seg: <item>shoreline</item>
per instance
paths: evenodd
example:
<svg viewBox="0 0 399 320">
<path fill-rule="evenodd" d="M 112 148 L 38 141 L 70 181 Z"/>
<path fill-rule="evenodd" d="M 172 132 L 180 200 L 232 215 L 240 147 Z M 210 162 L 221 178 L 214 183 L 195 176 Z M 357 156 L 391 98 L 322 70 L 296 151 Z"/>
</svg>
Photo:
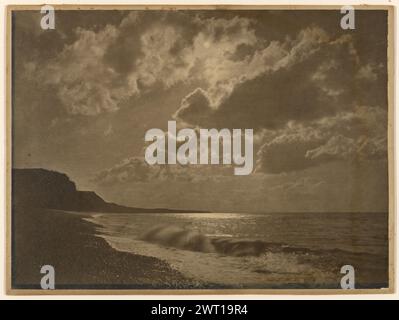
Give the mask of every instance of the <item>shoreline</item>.
<svg viewBox="0 0 399 320">
<path fill-rule="evenodd" d="M 193 289 L 205 286 L 187 278 L 177 271 L 171 268 L 169 264 L 159 259 L 118 251 L 113 248 L 101 237 L 97 235 L 96 227 L 94 223 L 84 220 L 91 214 L 66 212 L 57 210 L 20 208 L 13 208 L 13 223 L 17 232 L 13 238 L 13 248 L 12 252 L 13 260 L 13 270 L 12 287 L 16 289 L 40 289 L 40 280 L 42 276 L 39 269 L 44 265 L 53 265 L 55 270 L 55 289 L 68 289 L 79 288 L 86 289 L 111 288 L 120 289 Z"/>
</svg>

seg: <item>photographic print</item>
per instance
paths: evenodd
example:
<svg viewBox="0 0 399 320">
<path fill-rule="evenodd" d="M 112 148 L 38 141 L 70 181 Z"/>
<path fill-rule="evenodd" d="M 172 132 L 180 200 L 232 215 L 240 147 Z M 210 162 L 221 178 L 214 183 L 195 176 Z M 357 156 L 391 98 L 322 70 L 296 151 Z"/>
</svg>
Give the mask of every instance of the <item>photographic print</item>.
<svg viewBox="0 0 399 320">
<path fill-rule="evenodd" d="M 303 293 L 392 292 L 393 286 L 392 81 L 392 11 L 390 7 L 368 7 L 179 6 L 175 7 L 103 6 L 13 6 L 8 8 L 8 103 L 7 107 L 8 179 L 8 289 L 10 293 L 171 293 Z"/>
</svg>

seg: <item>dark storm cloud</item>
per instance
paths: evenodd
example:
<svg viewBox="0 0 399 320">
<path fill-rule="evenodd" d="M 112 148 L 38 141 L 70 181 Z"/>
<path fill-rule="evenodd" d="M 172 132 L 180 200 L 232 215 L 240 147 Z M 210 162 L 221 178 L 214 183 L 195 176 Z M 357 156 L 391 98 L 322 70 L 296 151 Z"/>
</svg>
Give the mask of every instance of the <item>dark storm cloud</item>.
<svg viewBox="0 0 399 320">
<path fill-rule="evenodd" d="M 344 110 L 350 110 L 356 106 L 368 103 L 382 107 L 386 106 L 386 97 L 380 94 L 379 83 L 384 81 L 383 67 L 381 65 L 361 64 L 352 36 L 342 36 L 336 39 L 329 38 L 327 33 L 317 28 L 311 28 L 300 32 L 296 39 L 277 44 L 274 51 L 283 50 L 278 59 L 268 68 L 252 79 L 245 80 L 245 70 L 242 78 L 231 84 L 233 88 L 221 101 L 220 105 L 212 106 L 210 100 L 213 94 L 204 89 L 197 89 L 185 98 L 175 116 L 178 119 L 192 124 L 201 126 L 263 128 L 273 129 L 282 128 L 289 120 L 304 121 L 309 121 L 332 115 Z"/>
</svg>

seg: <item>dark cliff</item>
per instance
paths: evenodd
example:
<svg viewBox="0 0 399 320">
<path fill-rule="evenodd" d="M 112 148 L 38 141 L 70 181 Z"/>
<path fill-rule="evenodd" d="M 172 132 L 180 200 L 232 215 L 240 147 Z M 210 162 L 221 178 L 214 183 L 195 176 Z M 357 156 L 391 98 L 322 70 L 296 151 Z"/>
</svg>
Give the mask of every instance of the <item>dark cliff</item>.
<svg viewBox="0 0 399 320">
<path fill-rule="evenodd" d="M 147 209 L 128 207 L 106 202 L 94 192 L 88 191 L 78 191 L 74 182 L 72 182 L 66 174 L 42 169 L 12 169 L 12 203 L 14 207 L 22 207 L 43 208 L 76 211 L 111 212 L 121 213 L 128 212 L 191 212 L 186 210 L 156 209 Z"/>
</svg>

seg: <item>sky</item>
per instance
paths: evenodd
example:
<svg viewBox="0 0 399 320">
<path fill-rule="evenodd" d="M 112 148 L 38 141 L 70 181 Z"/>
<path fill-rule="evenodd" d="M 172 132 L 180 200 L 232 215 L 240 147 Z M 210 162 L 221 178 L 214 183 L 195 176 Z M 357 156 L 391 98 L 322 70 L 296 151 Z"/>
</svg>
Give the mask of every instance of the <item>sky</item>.
<svg viewBox="0 0 399 320">
<path fill-rule="evenodd" d="M 18 11 L 13 17 L 13 166 L 20 168 L 39 167 L 66 173 L 81 190 L 94 190 L 106 200 L 129 206 L 144 207 L 163 207 L 224 212 L 387 211 L 388 203 L 387 142 L 387 11 L 355 11 L 355 30 L 344 30 L 340 27 L 341 13 L 337 10 L 170 11 L 89 11 L 55 11 L 55 30 L 42 30 L 40 26 L 41 14 L 35 11 Z M 254 171 L 249 176 L 234 176 L 231 166 L 199 165 L 149 165 L 144 161 L 145 133 L 152 128 L 166 129 L 169 120 L 176 120 L 178 128 L 250 128 L 254 130 Z"/>
</svg>

